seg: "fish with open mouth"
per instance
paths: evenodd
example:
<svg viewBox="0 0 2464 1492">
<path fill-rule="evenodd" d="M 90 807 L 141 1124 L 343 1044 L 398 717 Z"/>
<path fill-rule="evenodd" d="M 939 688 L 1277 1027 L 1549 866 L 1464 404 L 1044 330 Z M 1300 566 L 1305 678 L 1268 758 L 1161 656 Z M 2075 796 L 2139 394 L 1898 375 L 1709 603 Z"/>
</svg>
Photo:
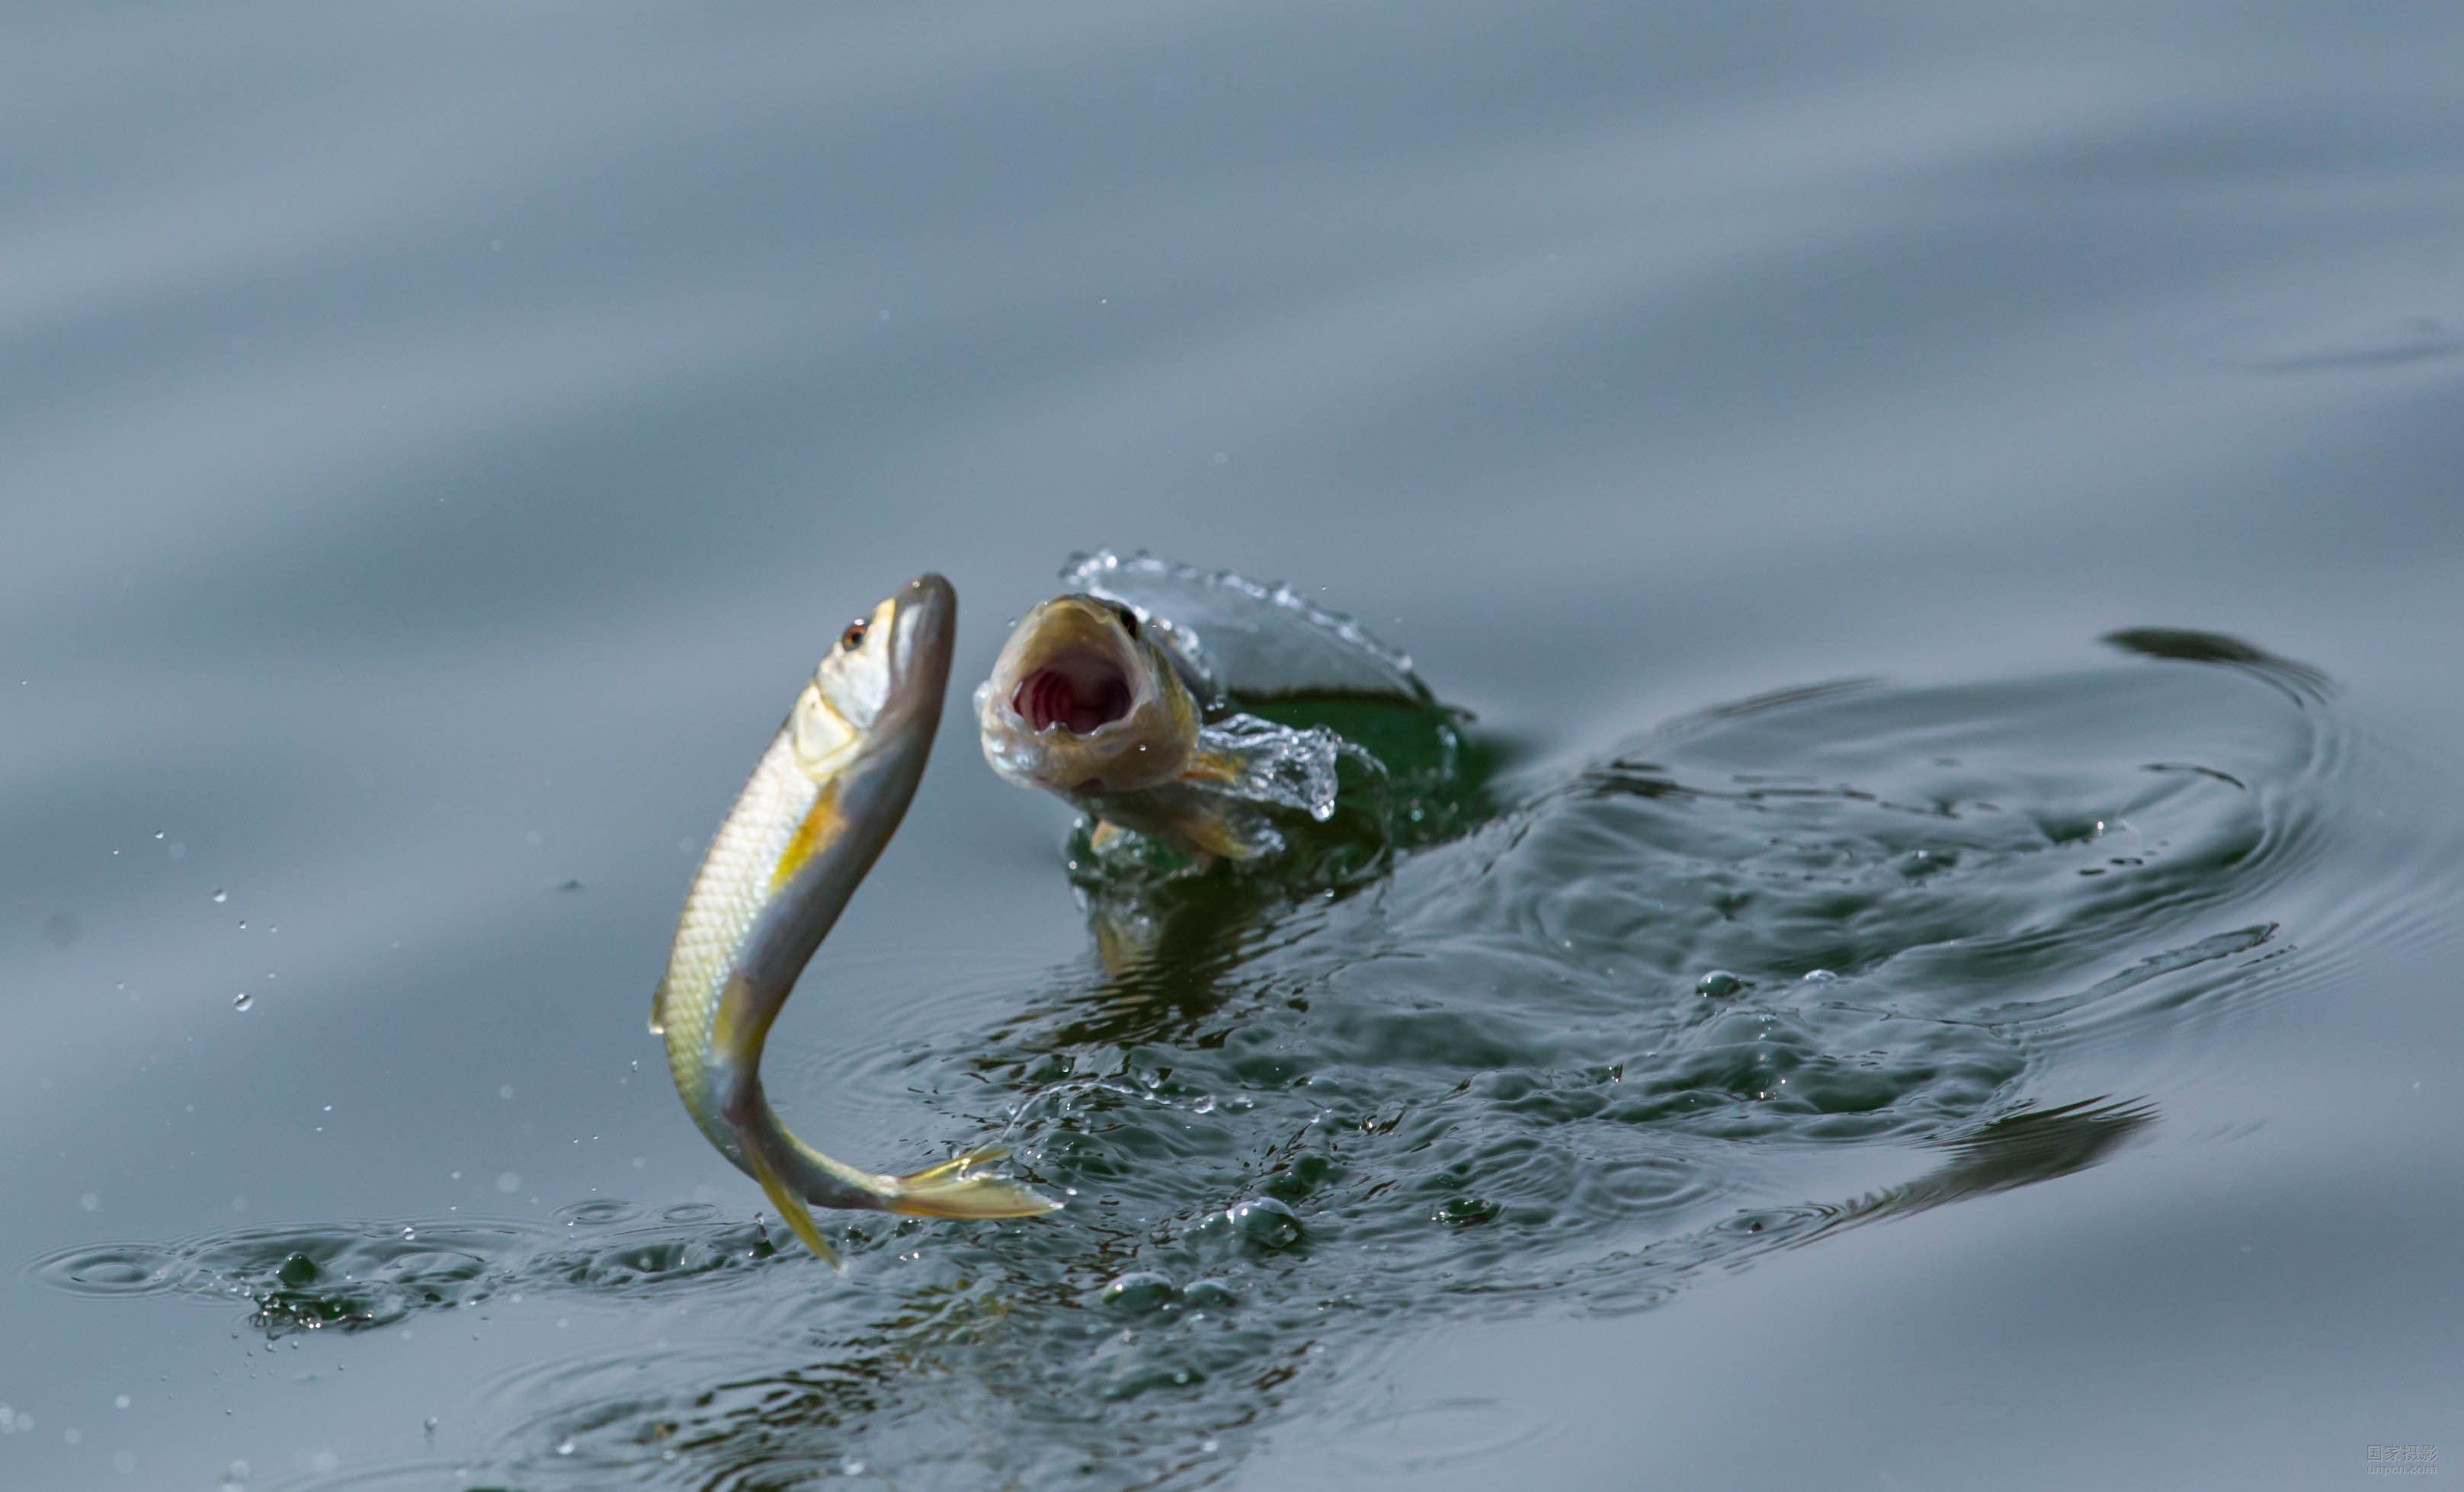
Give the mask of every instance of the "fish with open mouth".
<svg viewBox="0 0 2464 1492">
<path fill-rule="evenodd" d="M 956 596 L 946 580 L 928 573 L 847 626 L 812 675 L 719 829 L 691 886 L 653 1007 L 649 1029 L 663 1036 L 671 1077 L 692 1118 L 720 1153 L 756 1179 L 801 1240 L 836 1268 L 839 1256 L 819 1232 L 807 1206 L 984 1219 L 1037 1215 L 1060 1205 L 1011 1180 L 973 1174 L 1002 1152 L 984 1149 L 906 1175 L 869 1174 L 821 1153 L 788 1131 L 764 1097 L 759 1067 L 766 1037 L 801 973 L 897 827 L 924 769 L 946 692 L 956 615 Z"/>
<path fill-rule="evenodd" d="M 1334 812 L 1337 757 L 1349 756 L 1373 772 L 1378 763 L 1326 728 L 1279 725 L 1237 707 L 1233 692 L 1247 683 L 1261 692 L 1395 699 L 1416 708 L 1437 708 L 1408 664 L 1344 618 L 1314 607 L 1285 590 L 1153 559 L 1099 553 L 1075 557 L 1062 577 L 1075 588 L 1038 604 L 1018 623 L 975 698 L 983 754 L 1004 780 L 1056 794 L 1092 818 L 1097 850 L 1131 831 L 1157 840 L 1202 865 L 1218 858 L 1250 861 L 1284 846 L 1276 818 L 1297 812 L 1322 823 Z"/>
</svg>

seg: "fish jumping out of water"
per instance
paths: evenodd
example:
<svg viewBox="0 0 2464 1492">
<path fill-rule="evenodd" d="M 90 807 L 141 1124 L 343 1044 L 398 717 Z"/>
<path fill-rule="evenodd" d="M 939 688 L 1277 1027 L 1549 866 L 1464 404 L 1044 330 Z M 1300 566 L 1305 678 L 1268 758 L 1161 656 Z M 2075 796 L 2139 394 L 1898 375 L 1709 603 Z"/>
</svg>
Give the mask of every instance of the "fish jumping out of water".
<svg viewBox="0 0 2464 1492">
<path fill-rule="evenodd" d="M 1209 720 L 1182 662 L 1131 606 L 1090 594 L 1065 594 L 1036 605 L 1016 626 L 975 697 L 984 755 L 999 775 L 1015 784 L 1053 792 L 1093 817 L 1098 848 L 1127 830 L 1152 836 L 1202 862 L 1218 857 L 1243 861 L 1273 850 L 1283 843 L 1263 810 L 1266 805 L 1304 809 L 1321 821 L 1332 811 L 1335 738 L 1328 732 L 1294 732 L 1241 713 Z"/>
<path fill-rule="evenodd" d="M 719 829 L 691 887 L 653 1007 L 650 1029 L 663 1036 L 671 1077 L 694 1123 L 724 1156 L 755 1178 L 799 1237 L 819 1258 L 840 1265 L 806 1205 L 963 1218 L 1023 1217 L 1054 1210 L 1059 1204 L 1011 1181 L 970 1174 L 1001 1152 L 984 1150 L 906 1175 L 867 1174 L 816 1152 L 787 1130 L 765 1100 L 759 1070 L 764 1041 L 800 974 L 892 834 L 915 790 L 936 729 L 948 680 L 956 610 L 955 593 L 941 577 L 926 574 L 848 625 L 818 668 Z"/>
</svg>

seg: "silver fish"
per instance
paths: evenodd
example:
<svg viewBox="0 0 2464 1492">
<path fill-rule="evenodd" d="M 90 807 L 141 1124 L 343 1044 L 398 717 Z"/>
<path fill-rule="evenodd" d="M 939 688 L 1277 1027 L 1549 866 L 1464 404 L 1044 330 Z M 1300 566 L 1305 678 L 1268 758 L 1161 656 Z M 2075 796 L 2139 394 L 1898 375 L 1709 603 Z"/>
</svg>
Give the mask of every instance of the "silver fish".
<svg viewBox="0 0 2464 1492">
<path fill-rule="evenodd" d="M 823 1154 L 789 1133 L 765 1099 L 758 1067 L 766 1037 L 803 968 L 891 836 L 923 772 L 946 692 L 956 615 L 956 597 L 946 580 L 928 573 L 847 626 L 817 669 L 720 827 L 690 889 L 649 1024 L 663 1038 L 671 1077 L 693 1122 L 725 1157 L 754 1177 L 801 1240 L 820 1258 L 840 1266 L 806 1206 L 974 1218 L 1032 1216 L 1060 1205 L 1013 1181 L 972 1174 L 1001 1152 L 986 1149 L 905 1175 L 866 1173 Z"/>
</svg>

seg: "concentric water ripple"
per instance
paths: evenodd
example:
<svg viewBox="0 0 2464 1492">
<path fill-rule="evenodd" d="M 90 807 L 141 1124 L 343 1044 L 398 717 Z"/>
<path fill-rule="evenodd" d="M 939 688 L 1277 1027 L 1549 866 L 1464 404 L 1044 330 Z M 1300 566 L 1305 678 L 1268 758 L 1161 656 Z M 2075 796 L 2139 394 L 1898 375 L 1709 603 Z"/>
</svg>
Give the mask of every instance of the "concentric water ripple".
<svg viewBox="0 0 2464 1492">
<path fill-rule="evenodd" d="M 840 1287 L 754 1224 L 589 1200 L 544 1226 L 488 1221 L 252 1230 L 170 1243 L 92 1246 L 37 1261 L 34 1277 L 77 1293 L 231 1298 L 262 1330 L 365 1329 L 523 1290 L 656 1301 L 700 1289 L 772 1307 L 764 1333 L 522 1368 L 490 1385 L 489 1477 L 525 1487 L 780 1488 L 894 1464 L 901 1485 L 1025 1484 L 1049 1477 L 1198 1486 L 1227 1472 L 1292 1396 L 1441 1321 L 1533 1311 L 1634 1312 L 1768 1252 L 2093 1167 L 2163 1123 L 2165 1094 L 2083 1090 L 2079 1058 L 2125 1044 L 2198 1053 L 2224 1026 L 2306 989 L 2303 972 L 2357 935 L 2392 935 L 2431 873 L 2428 835 L 2374 833 L 2349 811 L 2353 780 L 2391 759 L 2341 720 L 2326 679 L 2231 639 L 2145 630 L 2116 635 L 2123 656 L 2042 677 L 1910 687 L 1860 682 L 1793 691 L 1701 713 L 1571 773 L 1441 782 L 1432 794 L 1480 811 L 1353 824 L 1347 852 L 1307 844 L 1281 876 L 1083 871 L 1101 953 L 1050 974 L 973 1051 L 897 1039 L 787 1069 L 894 1066 L 922 1101 L 1004 1137 L 1026 1175 L 1071 1201 L 1055 1218 L 968 1226 L 869 1218 L 846 1228 L 857 1278 Z M 1549 1427 L 1501 1421 L 1464 1455 L 1529 1444 Z"/>
</svg>

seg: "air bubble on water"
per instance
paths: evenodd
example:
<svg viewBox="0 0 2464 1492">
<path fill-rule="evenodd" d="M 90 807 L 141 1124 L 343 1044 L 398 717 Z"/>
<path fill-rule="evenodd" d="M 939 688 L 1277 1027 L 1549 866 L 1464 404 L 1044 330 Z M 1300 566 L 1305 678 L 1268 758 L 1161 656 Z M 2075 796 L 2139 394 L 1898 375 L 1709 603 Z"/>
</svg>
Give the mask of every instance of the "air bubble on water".
<svg viewBox="0 0 2464 1492">
<path fill-rule="evenodd" d="M 116 1395 L 114 1399 L 114 1408 L 124 1411 L 129 1408 L 132 1402 L 131 1396 L 124 1393 Z"/>
<path fill-rule="evenodd" d="M 428 1415 L 423 1422 L 423 1429 L 425 1434 L 432 1437 L 438 1429 L 439 1421 L 436 1415 Z"/>
<path fill-rule="evenodd" d="M 90 1191 L 81 1194 L 78 1204 L 82 1211 L 91 1212 L 99 1210 L 100 1199 L 98 1193 Z"/>
<path fill-rule="evenodd" d="M 1715 969 L 1705 974 L 1697 980 L 1696 993 L 1703 997 L 1723 998 L 1737 994 L 1746 987 L 1746 980 L 1727 971 Z"/>
<path fill-rule="evenodd" d="M 211 901 L 218 905 L 226 903 L 228 899 L 228 891 L 222 889 L 218 889 L 211 894 Z"/>
<path fill-rule="evenodd" d="M 855 1477 L 863 1475 L 866 1469 L 866 1463 L 859 1459 L 849 1458 L 844 1463 L 845 1474 L 849 1477 Z"/>
<path fill-rule="evenodd" d="M 1816 968 L 1806 973 L 1802 977 L 1802 982 L 1821 984 L 1836 982 L 1839 976 L 1828 969 Z"/>
<path fill-rule="evenodd" d="M 575 1454 L 577 1448 L 576 1441 L 570 1437 L 566 1437 L 559 1441 L 555 1448 L 556 1454 L 561 1457 L 569 1457 Z"/>
<path fill-rule="evenodd" d="M 1214 1095 L 1200 1095 L 1194 1105 L 1195 1111 L 1201 1113 L 1212 1112 L 1218 1105 Z"/>
</svg>

